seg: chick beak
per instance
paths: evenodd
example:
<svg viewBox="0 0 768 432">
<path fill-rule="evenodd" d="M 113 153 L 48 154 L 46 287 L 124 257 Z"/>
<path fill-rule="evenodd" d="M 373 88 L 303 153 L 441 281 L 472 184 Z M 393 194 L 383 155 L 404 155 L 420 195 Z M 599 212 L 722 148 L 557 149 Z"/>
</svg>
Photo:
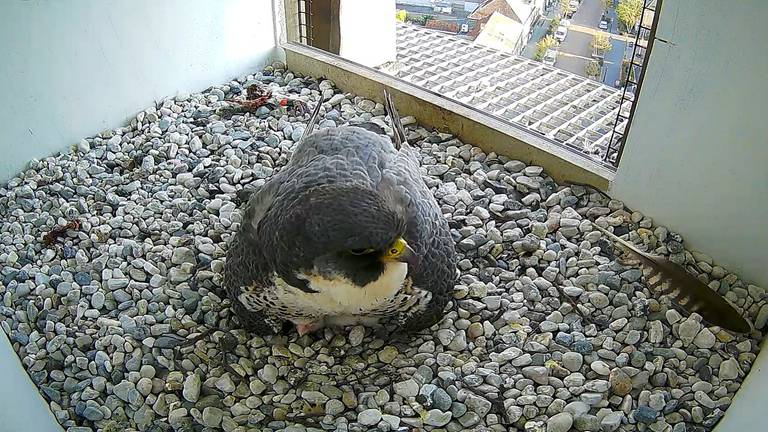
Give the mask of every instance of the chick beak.
<svg viewBox="0 0 768 432">
<path fill-rule="evenodd" d="M 415 252 L 411 247 L 406 245 L 404 249 L 401 254 L 397 257 L 397 261 L 406 263 L 410 265 L 414 266 L 418 263 L 418 258 Z"/>
</svg>

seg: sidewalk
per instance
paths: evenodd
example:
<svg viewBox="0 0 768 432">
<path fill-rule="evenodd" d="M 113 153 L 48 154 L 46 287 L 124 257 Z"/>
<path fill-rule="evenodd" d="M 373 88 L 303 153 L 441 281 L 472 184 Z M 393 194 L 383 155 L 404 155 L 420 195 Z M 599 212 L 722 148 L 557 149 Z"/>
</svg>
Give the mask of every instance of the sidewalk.
<svg viewBox="0 0 768 432">
<path fill-rule="evenodd" d="M 603 79 L 603 83 L 610 86 L 615 87 L 616 83 L 620 78 L 622 60 L 625 58 L 627 48 L 627 44 L 625 41 L 621 40 L 612 39 L 612 48 L 606 55 L 604 61 L 605 69 L 606 73 Z M 631 52 L 627 55 L 631 56 Z"/>
</svg>

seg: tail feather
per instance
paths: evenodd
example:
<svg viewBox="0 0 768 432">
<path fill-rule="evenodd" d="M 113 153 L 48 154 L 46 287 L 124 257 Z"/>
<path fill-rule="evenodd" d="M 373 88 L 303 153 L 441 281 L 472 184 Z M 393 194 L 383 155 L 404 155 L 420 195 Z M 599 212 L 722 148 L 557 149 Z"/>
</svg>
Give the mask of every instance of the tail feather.
<svg viewBox="0 0 768 432">
<path fill-rule="evenodd" d="M 312 132 L 318 120 L 320 111 L 322 104 L 322 98 L 316 105 L 312 113 L 309 121 L 302 135 L 301 139 L 302 141 L 308 137 Z"/>
<path fill-rule="evenodd" d="M 398 113 L 388 91 L 384 88 L 385 109 L 391 120 L 394 133 L 394 139 L 393 139 L 396 149 L 401 149 L 403 145 L 408 145 L 407 138 Z"/>
</svg>

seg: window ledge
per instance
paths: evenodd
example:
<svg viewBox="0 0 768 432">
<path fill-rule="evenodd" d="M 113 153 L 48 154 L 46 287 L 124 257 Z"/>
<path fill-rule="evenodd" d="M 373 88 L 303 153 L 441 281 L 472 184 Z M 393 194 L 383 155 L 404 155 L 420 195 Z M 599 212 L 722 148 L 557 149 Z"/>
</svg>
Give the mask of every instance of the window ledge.
<svg viewBox="0 0 768 432">
<path fill-rule="evenodd" d="M 346 60 L 318 49 L 295 43 L 282 44 L 288 69 L 306 75 L 331 79 L 340 89 L 382 103 L 383 88 L 388 89 L 401 114 L 413 116 L 422 125 L 450 132 L 465 142 L 479 147 L 488 152 L 492 152 L 535 165 L 542 166 L 556 181 L 588 184 L 605 191 L 616 175 L 614 170 L 521 127 L 510 124 L 465 105 L 376 70 Z"/>
</svg>

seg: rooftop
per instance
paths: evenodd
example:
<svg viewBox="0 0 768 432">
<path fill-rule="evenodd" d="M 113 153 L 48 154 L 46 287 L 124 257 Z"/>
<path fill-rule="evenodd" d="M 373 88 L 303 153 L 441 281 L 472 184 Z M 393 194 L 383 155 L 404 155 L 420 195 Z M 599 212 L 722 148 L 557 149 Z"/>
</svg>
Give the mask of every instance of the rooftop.
<svg viewBox="0 0 768 432">
<path fill-rule="evenodd" d="M 470 19 L 480 20 L 486 18 L 496 12 L 501 12 L 505 15 L 516 20 L 521 23 L 525 22 L 530 15 L 533 9 L 533 7 L 529 4 L 517 1 L 512 2 L 505 0 L 492 0 L 486 2 L 480 6 L 467 17 Z"/>
<path fill-rule="evenodd" d="M 619 140 L 627 122 L 622 119 L 617 126 L 612 148 L 607 149 L 620 107 L 621 91 L 597 82 L 532 60 L 479 45 L 467 40 L 414 25 L 397 23 L 397 60 L 380 66 L 380 70 L 504 120 L 533 130 L 556 142 L 600 160 L 612 160 L 617 152 Z M 625 102 L 621 109 L 624 116 L 628 116 L 631 104 Z"/>
</svg>

